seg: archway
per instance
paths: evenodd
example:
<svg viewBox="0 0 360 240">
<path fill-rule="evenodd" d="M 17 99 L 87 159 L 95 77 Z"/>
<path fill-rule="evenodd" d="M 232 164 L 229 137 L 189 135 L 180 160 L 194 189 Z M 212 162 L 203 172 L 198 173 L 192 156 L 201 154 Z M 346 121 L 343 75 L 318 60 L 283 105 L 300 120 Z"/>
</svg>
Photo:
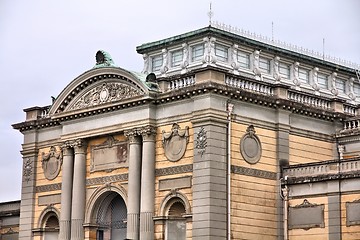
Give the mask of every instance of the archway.
<svg viewBox="0 0 360 240">
<path fill-rule="evenodd" d="M 39 218 L 39 223 L 38 223 L 42 233 L 42 239 L 45 240 L 56 240 L 58 239 L 59 231 L 59 213 L 57 209 L 52 206 L 48 206 L 48 207 L 44 209 Z"/>
<path fill-rule="evenodd" d="M 126 222 L 127 216 L 127 209 L 124 201 L 121 196 L 114 192 L 112 192 L 105 197 L 101 202 L 100 206 L 98 210 L 96 219 L 96 223 L 98 227 L 97 234 L 97 240 L 106 240 L 125 239 L 127 230 Z"/>
</svg>

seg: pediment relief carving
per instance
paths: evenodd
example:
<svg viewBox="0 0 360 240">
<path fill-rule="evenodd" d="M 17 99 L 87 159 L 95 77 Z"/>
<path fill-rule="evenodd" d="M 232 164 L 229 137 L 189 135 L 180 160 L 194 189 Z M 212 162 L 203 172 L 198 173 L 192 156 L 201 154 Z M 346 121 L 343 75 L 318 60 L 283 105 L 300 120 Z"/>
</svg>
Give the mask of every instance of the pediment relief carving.
<svg viewBox="0 0 360 240">
<path fill-rule="evenodd" d="M 55 179 L 58 175 L 60 171 L 62 163 L 63 158 L 62 153 L 61 151 L 57 152 L 55 147 L 53 146 L 51 146 L 49 152 L 47 153 L 42 152 L 42 166 L 46 179 L 51 180 Z"/>
<path fill-rule="evenodd" d="M 189 127 L 187 126 L 186 125 L 185 129 L 180 129 L 180 126 L 176 123 L 174 123 L 172 127 L 171 132 L 166 133 L 164 130 L 162 133 L 162 140 L 163 146 L 165 153 L 165 155 L 169 161 L 175 162 L 181 159 L 185 153 L 187 144 L 189 139 Z"/>
<path fill-rule="evenodd" d="M 117 101 L 143 95 L 144 93 L 137 89 L 129 85 L 123 83 L 117 82 L 106 82 L 108 83 L 103 83 L 92 88 L 87 91 L 74 100 L 74 102 L 69 105 L 68 110 L 74 110 L 86 108 L 103 104 Z"/>
</svg>

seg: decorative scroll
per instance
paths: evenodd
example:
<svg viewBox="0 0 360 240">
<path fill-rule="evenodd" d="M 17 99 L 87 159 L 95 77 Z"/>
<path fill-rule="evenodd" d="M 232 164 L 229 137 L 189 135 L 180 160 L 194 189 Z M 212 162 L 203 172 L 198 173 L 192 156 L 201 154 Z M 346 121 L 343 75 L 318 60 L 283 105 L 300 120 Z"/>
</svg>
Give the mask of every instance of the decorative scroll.
<svg viewBox="0 0 360 240">
<path fill-rule="evenodd" d="M 63 159 L 62 152 L 57 152 L 55 147 L 51 145 L 49 153 L 45 154 L 43 151 L 42 156 L 42 166 L 46 179 L 51 180 L 55 179 L 58 175 L 60 171 Z"/>
<path fill-rule="evenodd" d="M 197 134 L 197 138 L 195 140 L 195 149 L 198 149 L 198 154 L 201 154 L 201 158 L 202 157 L 206 150 L 207 144 L 207 131 L 205 131 L 204 127 L 201 127 L 198 133 Z"/>
<path fill-rule="evenodd" d="M 261 156 L 262 150 L 261 144 L 259 138 L 255 135 L 256 132 L 253 125 L 250 125 L 247 129 L 245 134 L 242 138 L 240 142 L 240 151 L 245 161 L 251 164 L 255 164 L 256 163 L 260 160 Z"/>
<path fill-rule="evenodd" d="M 189 139 L 189 128 L 187 125 L 184 130 L 181 130 L 179 125 L 175 122 L 172 127 L 171 132 L 167 133 L 164 131 L 162 131 L 162 142 L 165 153 L 165 155 L 169 161 L 175 162 L 181 159 L 185 153 L 187 144 Z"/>
<path fill-rule="evenodd" d="M 89 90 L 88 92 L 84 94 L 81 98 L 76 101 L 74 105 L 69 108 L 73 110 L 76 109 L 80 109 L 88 107 L 95 106 L 102 104 L 121 100 L 141 95 L 143 94 L 140 91 L 126 84 L 115 82 L 110 83 L 104 83 L 101 85 Z"/>
<path fill-rule="evenodd" d="M 262 170 L 251 168 L 247 168 L 245 167 L 232 165 L 231 168 L 231 172 L 236 174 L 248 176 L 256 177 L 273 180 L 276 180 L 276 174 L 277 173 L 273 172 Z"/>
</svg>

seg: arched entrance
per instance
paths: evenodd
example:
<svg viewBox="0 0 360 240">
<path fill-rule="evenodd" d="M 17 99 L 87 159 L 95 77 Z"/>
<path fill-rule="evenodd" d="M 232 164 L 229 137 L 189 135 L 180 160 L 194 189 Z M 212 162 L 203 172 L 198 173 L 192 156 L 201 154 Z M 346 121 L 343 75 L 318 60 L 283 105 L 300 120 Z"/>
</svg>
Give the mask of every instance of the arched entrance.
<svg viewBox="0 0 360 240">
<path fill-rule="evenodd" d="M 95 221 L 97 227 L 96 240 L 106 240 L 125 239 L 127 231 L 127 208 L 123 198 L 117 193 L 112 191 L 105 193 L 97 200 L 94 213 Z"/>
</svg>

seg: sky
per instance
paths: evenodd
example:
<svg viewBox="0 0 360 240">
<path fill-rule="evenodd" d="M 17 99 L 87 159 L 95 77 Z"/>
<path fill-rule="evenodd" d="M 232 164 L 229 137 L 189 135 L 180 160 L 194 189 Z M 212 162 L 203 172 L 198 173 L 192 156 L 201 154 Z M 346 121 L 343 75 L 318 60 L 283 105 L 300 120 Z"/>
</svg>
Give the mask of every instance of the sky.
<svg viewBox="0 0 360 240">
<path fill-rule="evenodd" d="M 158 0 L 147 1 L 143 0 L 105 0 L 101 1 L 85 0 L 67 0 L 59 1 L 37 0 L 0 0 L 0 160 L 0 202 L 17 200 L 21 199 L 22 157 L 20 152 L 23 135 L 16 130 L 12 129 L 11 124 L 22 122 L 26 119 L 23 109 L 35 106 L 51 105 L 51 96 L 57 96 L 73 79 L 95 66 L 95 53 L 101 49 L 109 52 L 118 67 L 141 72 L 143 66 L 142 56 L 136 53 L 136 46 L 187 32 L 208 26 L 209 22 L 208 15 L 210 0 L 184 0 L 180 1 Z M 213 20 L 269 37 L 314 50 L 336 57 L 360 63 L 360 0 L 296 0 L 253 0 L 249 1 L 239 0 L 212 0 Z"/>
</svg>

